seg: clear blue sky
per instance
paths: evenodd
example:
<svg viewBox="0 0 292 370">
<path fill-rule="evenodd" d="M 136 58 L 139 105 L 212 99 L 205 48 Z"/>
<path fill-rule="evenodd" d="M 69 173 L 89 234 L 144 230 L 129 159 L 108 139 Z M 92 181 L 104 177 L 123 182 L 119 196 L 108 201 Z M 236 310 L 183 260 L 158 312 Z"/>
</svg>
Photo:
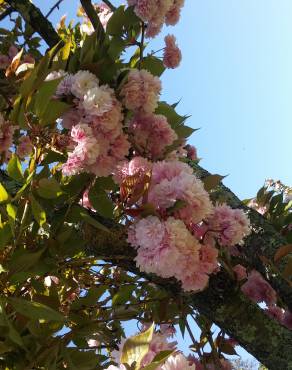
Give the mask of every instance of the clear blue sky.
<svg viewBox="0 0 292 370">
<path fill-rule="evenodd" d="M 153 42 L 153 49 L 161 49 L 164 33 L 174 33 L 182 50 L 183 62 L 177 70 L 167 71 L 163 77 L 164 99 L 172 103 L 180 99 L 179 111 L 184 114 L 192 114 L 188 124 L 195 128 L 202 128 L 189 141 L 198 148 L 198 155 L 203 158 L 201 164 L 213 173 L 230 174 L 224 183 L 242 198 L 252 197 L 263 183 L 264 179 L 269 177 L 280 179 L 288 185 L 292 184 L 291 160 L 292 156 L 292 6 L 292 0 L 187 0 L 179 26 L 167 28 L 158 39 Z M 64 0 L 60 11 L 55 11 L 51 19 L 55 25 L 61 16 L 66 13 L 69 19 L 76 18 L 77 0 Z M 55 0 L 35 0 L 34 3 L 46 11 L 54 4 Z M 112 1 L 117 5 L 122 1 Z"/>
<path fill-rule="evenodd" d="M 292 155 L 292 28 L 292 0 L 187 0 L 179 26 L 166 28 L 162 35 L 152 43 L 154 49 L 159 49 L 163 44 L 163 34 L 172 32 L 176 35 L 183 54 L 183 61 L 179 69 L 167 71 L 163 77 L 163 98 L 172 103 L 182 98 L 179 108 L 181 113 L 191 114 L 189 126 L 202 129 L 192 136 L 190 142 L 197 146 L 199 155 L 203 159 L 201 164 L 211 172 L 229 175 L 224 183 L 242 198 L 252 197 L 267 177 L 280 179 L 288 185 L 292 183 L 291 159 Z M 56 24 L 61 15 L 68 13 L 68 19 L 76 18 L 77 0 L 65 0 L 60 10 L 55 12 L 51 19 Z M 54 4 L 54 0 L 47 1 L 35 0 L 35 4 L 47 9 Z M 112 1 L 120 5 L 122 1 Z"/>
</svg>

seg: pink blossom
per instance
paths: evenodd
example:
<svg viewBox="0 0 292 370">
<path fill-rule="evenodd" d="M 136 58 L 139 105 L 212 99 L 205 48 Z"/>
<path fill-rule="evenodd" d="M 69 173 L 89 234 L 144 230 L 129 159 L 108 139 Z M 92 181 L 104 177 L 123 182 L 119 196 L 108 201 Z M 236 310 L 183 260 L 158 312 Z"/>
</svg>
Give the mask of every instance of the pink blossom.
<svg viewBox="0 0 292 370">
<path fill-rule="evenodd" d="M 138 111 L 148 113 L 152 113 L 156 109 L 161 88 L 161 83 L 158 77 L 154 76 L 149 72 L 145 70 L 131 70 L 128 76 L 127 81 L 123 86 L 120 93 L 126 108 L 136 112 Z"/>
<path fill-rule="evenodd" d="M 98 11 L 98 16 L 104 29 L 106 29 L 107 25 L 107 24 L 109 20 L 113 14 L 113 13 L 111 10 L 105 3 L 101 2 L 101 3 L 97 5 Z"/>
<path fill-rule="evenodd" d="M 242 285 L 241 289 L 244 294 L 253 301 L 257 303 L 264 302 L 270 306 L 276 303 L 277 297 L 275 290 L 271 287 L 269 283 L 264 279 L 260 273 L 253 269 L 248 275 L 248 280 Z"/>
<path fill-rule="evenodd" d="M 70 74 L 65 74 L 64 77 L 58 86 L 56 92 L 56 96 L 60 97 L 64 95 L 66 96 L 67 95 L 71 94 L 71 91 L 73 83 L 75 78 L 74 75 Z"/>
<path fill-rule="evenodd" d="M 16 152 L 18 156 L 22 159 L 31 154 L 33 150 L 33 146 L 29 136 L 23 136 L 21 137 L 20 137 Z"/>
<path fill-rule="evenodd" d="M 210 274 L 214 272 L 214 271 L 218 269 L 218 249 L 208 245 L 202 245 L 201 249 L 200 264 L 200 268 L 205 272 Z"/>
<path fill-rule="evenodd" d="M 173 25 L 177 24 L 180 18 L 180 16 L 181 10 L 184 5 L 184 0 L 174 0 L 173 4 L 169 10 L 166 15 L 166 24 L 169 25 Z"/>
<path fill-rule="evenodd" d="M 221 360 L 220 358 L 220 364 L 222 368 L 222 370 L 232 370 L 232 366 L 230 362 L 227 360 L 222 358 Z M 206 367 L 207 370 L 217 370 L 217 366 L 214 364 L 207 364 Z"/>
<path fill-rule="evenodd" d="M 157 216 L 148 216 L 147 218 L 139 220 L 129 228 L 128 238 L 128 242 L 137 249 L 136 263 L 140 270 L 150 273 L 154 273 L 165 278 L 174 277 L 181 282 L 184 290 L 189 291 L 198 291 L 204 289 L 209 281 L 208 273 L 213 270 L 214 261 L 217 254 L 212 250 L 204 251 L 200 255 L 201 245 L 192 235 L 181 220 L 177 220 L 170 216 L 166 221 L 161 221 Z M 175 270 L 172 266 L 176 266 Z"/>
<path fill-rule="evenodd" d="M 187 358 L 181 353 L 176 353 L 176 354 L 169 356 L 165 363 L 161 366 L 161 370 L 195 370 L 197 369 L 195 365 L 195 364 L 189 362 Z"/>
<path fill-rule="evenodd" d="M 79 110 L 72 108 L 63 114 L 61 118 L 62 120 L 62 126 L 67 129 L 71 129 L 72 127 L 76 125 L 80 122 L 82 118 L 82 114 Z"/>
<path fill-rule="evenodd" d="M 12 124 L 7 121 L 6 122 L 0 112 L 0 154 L 2 153 L 5 157 L 9 156 L 9 149 L 12 145 L 13 143 L 13 139 L 14 131 L 16 130 L 16 126 L 10 125 Z"/>
<path fill-rule="evenodd" d="M 218 239 L 219 244 L 223 246 L 232 246 L 237 244 L 242 241 L 242 239 L 250 233 L 250 224 L 249 220 L 243 211 L 239 209 L 233 209 L 225 204 L 215 207 L 213 215 L 208 219 L 209 228 Z"/>
<path fill-rule="evenodd" d="M 151 162 L 150 162 L 146 159 L 142 157 L 135 157 L 130 161 L 124 161 L 119 164 L 116 168 L 114 175 L 114 178 L 117 183 L 121 184 L 123 180 L 125 180 L 127 176 L 131 176 L 135 175 L 139 173 L 142 175 L 151 170 L 152 166 Z"/>
<path fill-rule="evenodd" d="M 290 311 L 286 311 L 284 314 L 284 316 L 282 322 L 283 325 L 290 330 L 292 330 L 292 313 Z"/>
<path fill-rule="evenodd" d="M 167 35 L 164 40 L 166 45 L 164 51 L 163 61 L 164 65 L 168 68 L 172 68 L 173 69 L 179 66 L 180 63 L 182 58 L 181 52 L 177 45 L 176 44 L 176 38 L 172 35 Z"/>
<path fill-rule="evenodd" d="M 188 145 L 185 146 L 185 148 L 187 152 L 187 158 L 192 160 L 196 160 L 198 159 L 197 154 L 197 149 L 193 146 L 188 144 Z"/>
<path fill-rule="evenodd" d="M 237 280 L 240 281 L 246 278 L 247 278 L 246 268 L 240 264 L 238 264 L 232 268 L 235 273 Z"/>
<path fill-rule="evenodd" d="M 148 115 L 136 115 L 129 125 L 129 133 L 132 137 L 134 145 L 140 153 L 142 152 L 144 156 L 153 159 L 161 158 L 167 147 L 173 143 L 178 138 L 176 133 L 169 125 L 165 116 L 161 115 L 150 114 Z"/>
<path fill-rule="evenodd" d="M 212 204 L 208 194 L 205 190 L 202 182 L 194 176 L 192 169 L 185 163 L 178 161 L 162 161 L 160 162 L 154 163 L 153 167 L 151 184 L 149 192 L 149 201 L 152 203 L 162 211 L 173 206 L 178 200 L 185 201 L 186 205 L 181 209 L 176 212 L 175 216 L 178 217 L 188 223 L 192 222 L 197 223 L 212 213 Z"/>
</svg>

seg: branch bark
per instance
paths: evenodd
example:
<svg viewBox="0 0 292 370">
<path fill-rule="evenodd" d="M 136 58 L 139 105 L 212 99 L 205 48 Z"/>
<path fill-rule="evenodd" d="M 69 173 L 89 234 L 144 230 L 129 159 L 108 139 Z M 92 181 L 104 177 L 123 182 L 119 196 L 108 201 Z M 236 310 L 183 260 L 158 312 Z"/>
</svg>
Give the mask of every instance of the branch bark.
<svg viewBox="0 0 292 370">
<path fill-rule="evenodd" d="M 112 262 L 128 271 L 132 272 L 161 287 L 176 298 L 180 297 L 186 302 L 214 322 L 227 333 L 238 341 L 238 343 L 271 370 L 280 370 L 292 369 L 292 332 L 288 330 L 270 318 L 257 306 L 244 297 L 227 274 L 223 272 L 211 277 L 209 286 L 204 292 L 193 294 L 186 294 L 175 279 L 163 279 L 151 274 L 141 273 L 134 263 L 135 250 L 126 243 L 126 230 L 122 225 L 118 225 L 109 220 L 105 220 L 93 215 L 106 226 L 111 229 L 111 233 L 100 232 L 88 225 L 84 225 L 81 230 L 83 238 L 86 242 L 86 246 L 88 255 L 101 256 L 108 256 Z M 254 231 L 246 240 L 243 249 L 247 264 L 261 271 L 265 272 L 259 256 L 263 255 L 272 259 L 278 247 L 284 244 L 283 239 L 261 215 L 245 206 L 241 202 L 228 188 L 221 184 L 216 191 L 212 193 L 212 198 L 216 200 L 224 198 L 232 207 L 241 207 L 248 211 Z M 291 288 L 286 286 L 282 280 L 278 277 L 270 277 L 270 281 L 281 295 L 282 299 L 287 303 L 291 302 Z M 0 180 L 10 193 L 16 193 L 18 185 L 7 176 L 4 171 L 0 171 Z M 193 162 L 189 162 L 197 176 L 202 178 L 210 174 Z M 126 259 L 119 259 L 122 254 Z"/>
<path fill-rule="evenodd" d="M 11 6 L 13 10 L 17 11 L 23 18 L 45 41 L 49 47 L 52 47 L 60 41 L 60 39 L 57 33 L 52 25 L 46 18 L 39 9 L 28 0 L 5 0 Z"/>
<path fill-rule="evenodd" d="M 85 12 L 92 24 L 97 34 L 97 36 L 98 40 L 102 43 L 105 37 L 105 34 L 104 29 L 102 25 L 95 9 L 91 2 L 91 0 L 80 0 L 82 6 Z"/>
<path fill-rule="evenodd" d="M 221 272 L 216 275 L 211 277 L 209 287 L 204 291 L 200 293 L 190 294 L 183 292 L 180 286 L 175 279 L 163 279 L 152 274 L 141 273 L 134 263 L 135 252 L 133 248 L 127 245 L 125 231 L 123 226 L 112 226 L 112 234 L 98 232 L 90 226 L 85 226 L 82 231 L 83 237 L 86 242 L 88 250 L 88 254 L 98 256 L 108 255 L 110 260 L 115 264 L 123 268 L 127 271 L 134 273 L 150 282 L 158 285 L 165 290 L 176 299 L 180 298 L 214 322 L 227 333 L 256 358 L 271 370 L 280 370 L 292 369 L 292 332 L 282 326 L 275 321 L 271 319 L 255 304 L 246 299 L 226 273 Z M 125 259 L 119 259 L 120 254 L 128 258 Z M 106 226 L 111 227 L 110 222 Z"/>
</svg>

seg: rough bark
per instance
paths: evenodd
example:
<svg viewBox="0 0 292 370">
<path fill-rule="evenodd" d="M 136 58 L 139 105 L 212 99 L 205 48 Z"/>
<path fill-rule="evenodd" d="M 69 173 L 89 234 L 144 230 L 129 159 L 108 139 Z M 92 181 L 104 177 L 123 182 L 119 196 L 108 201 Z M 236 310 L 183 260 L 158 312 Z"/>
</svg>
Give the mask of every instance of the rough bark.
<svg viewBox="0 0 292 370">
<path fill-rule="evenodd" d="M 97 256 L 106 256 L 116 265 L 143 277 L 149 281 L 157 284 L 175 297 L 180 297 L 186 302 L 192 305 L 194 310 L 198 310 L 230 335 L 237 340 L 240 345 L 271 370 L 287 370 L 292 369 L 292 332 L 284 328 L 274 320 L 270 319 L 262 310 L 243 296 L 236 285 L 226 273 L 222 272 L 212 277 L 208 288 L 204 292 L 193 294 L 185 294 L 175 279 L 163 279 L 151 274 L 142 273 L 136 268 L 134 260 L 135 256 L 135 250 L 127 244 L 126 239 L 125 228 L 121 225 L 114 224 L 111 220 L 106 220 L 93 215 L 110 229 L 110 233 L 98 231 L 90 226 L 84 224 L 81 231 L 86 242 L 88 254 Z M 219 199 L 223 196 L 231 206 L 244 208 L 248 211 L 253 228 L 252 234 L 247 238 L 243 247 L 248 264 L 260 270 L 264 270 L 259 256 L 262 255 L 272 259 L 276 249 L 285 242 L 282 238 L 264 218 L 256 212 L 245 207 L 230 190 L 221 184 L 216 191 L 211 194 L 214 199 Z M 270 279 L 283 299 L 286 298 L 287 303 L 291 302 L 291 288 L 286 286 L 278 276 Z M 10 179 L 4 172 L 0 170 L 0 181 L 10 193 L 15 193 L 20 185 Z M 210 174 L 195 163 L 190 163 L 197 175 L 202 178 Z M 120 256 L 125 257 L 120 260 Z"/>
<path fill-rule="evenodd" d="M 232 337 L 236 339 L 240 345 L 271 370 L 287 370 L 292 369 L 292 333 L 270 318 L 255 304 L 246 299 L 235 284 L 226 273 L 222 272 L 211 278 L 209 286 L 206 290 L 200 293 L 190 294 L 183 292 L 179 284 L 173 279 L 163 279 L 151 274 L 142 273 L 136 268 L 134 260 L 135 254 L 134 249 L 127 245 L 126 238 L 123 227 L 119 226 L 113 226 L 110 234 L 102 232 L 98 232 L 90 226 L 87 226 L 82 229 L 83 236 L 87 243 L 88 253 L 97 256 L 107 256 L 112 262 L 128 271 L 132 272 L 143 277 L 149 281 L 158 285 L 165 290 L 176 299 L 180 298 L 187 303 L 214 322 L 227 333 Z M 126 258 L 120 259 L 121 254 Z M 110 222 L 106 225 L 110 228 Z"/>
</svg>

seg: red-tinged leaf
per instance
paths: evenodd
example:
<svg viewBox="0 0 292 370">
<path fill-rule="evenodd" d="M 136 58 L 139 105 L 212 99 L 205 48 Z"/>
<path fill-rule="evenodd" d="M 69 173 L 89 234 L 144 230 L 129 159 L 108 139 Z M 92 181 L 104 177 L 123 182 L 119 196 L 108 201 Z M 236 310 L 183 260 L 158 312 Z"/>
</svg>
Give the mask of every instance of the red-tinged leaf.
<svg viewBox="0 0 292 370">
<path fill-rule="evenodd" d="M 277 251 L 274 256 L 274 261 L 275 263 L 279 262 L 282 258 L 286 256 L 290 253 L 292 253 L 292 244 L 286 244 L 288 245 L 281 246 Z"/>
</svg>

